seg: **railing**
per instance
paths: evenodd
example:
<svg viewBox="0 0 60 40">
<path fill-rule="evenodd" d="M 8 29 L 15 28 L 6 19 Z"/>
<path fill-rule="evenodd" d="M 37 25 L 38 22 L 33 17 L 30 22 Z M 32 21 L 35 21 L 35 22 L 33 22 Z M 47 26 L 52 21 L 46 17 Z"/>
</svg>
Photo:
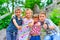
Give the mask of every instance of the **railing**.
<svg viewBox="0 0 60 40">
<path fill-rule="evenodd" d="M 7 13 L 4 15 L 0 16 L 0 20 L 4 19 L 6 17 L 12 13 Z"/>
</svg>

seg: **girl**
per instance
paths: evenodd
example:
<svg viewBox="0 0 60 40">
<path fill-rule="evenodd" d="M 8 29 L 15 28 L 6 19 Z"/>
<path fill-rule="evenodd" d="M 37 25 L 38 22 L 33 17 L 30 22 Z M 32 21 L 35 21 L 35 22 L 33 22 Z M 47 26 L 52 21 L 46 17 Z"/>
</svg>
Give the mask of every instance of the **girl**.
<svg viewBox="0 0 60 40">
<path fill-rule="evenodd" d="M 21 16 L 20 18 L 21 13 L 21 9 L 18 7 L 16 7 L 15 12 L 15 16 L 12 18 L 10 23 L 8 27 L 7 26 L 6 35 L 6 39 L 9 40 L 16 40 L 18 29 L 21 30 L 22 22 L 23 22 Z"/>
<path fill-rule="evenodd" d="M 24 17 L 23 20 L 23 26 L 22 30 L 18 32 L 19 35 L 18 40 L 28 40 L 29 32 L 30 32 L 29 28 L 32 26 L 33 22 L 32 17 L 31 19 L 32 14 L 32 10 L 30 9 L 26 9 L 25 13 L 26 13 L 25 19 Z"/>
<path fill-rule="evenodd" d="M 31 37 L 30 40 L 41 40 L 40 37 L 40 30 L 41 32 L 40 22 L 37 20 L 39 20 L 39 16 L 36 14 L 35 13 L 33 17 L 34 23 L 32 27 L 31 34 L 30 32 Z"/>
</svg>

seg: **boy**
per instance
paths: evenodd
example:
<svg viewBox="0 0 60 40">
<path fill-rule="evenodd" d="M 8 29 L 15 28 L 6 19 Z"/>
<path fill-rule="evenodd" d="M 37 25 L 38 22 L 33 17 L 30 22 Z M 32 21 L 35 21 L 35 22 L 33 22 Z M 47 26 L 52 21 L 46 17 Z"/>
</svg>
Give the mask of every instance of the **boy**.
<svg viewBox="0 0 60 40">
<path fill-rule="evenodd" d="M 15 16 L 12 17 L 14 18 L 12 18 L 10 23 L 6 30 L 6 39 L 9 40 L 16 40 L 18 29 L 21 30 L 22 23 L 23 21 L 21 17 L 20 18 L 21 12 L 21 10 L 18 6 L 15 10 Z"/>
<path fill-rule="evenodd" d="M 39 15 L 39 20 L 41 23 L 41 27 L 42 25 L 45 30 L 46 30 L 46 34 L 47 34 L 44 39 L 45 40 L 54 40 L 54 37 L 58 31 L 57 32 L 58 29 L 56 25 L 49 19 L 47 19 L 46 14 L 45 12 L 41 12 Z"/>
</svg>

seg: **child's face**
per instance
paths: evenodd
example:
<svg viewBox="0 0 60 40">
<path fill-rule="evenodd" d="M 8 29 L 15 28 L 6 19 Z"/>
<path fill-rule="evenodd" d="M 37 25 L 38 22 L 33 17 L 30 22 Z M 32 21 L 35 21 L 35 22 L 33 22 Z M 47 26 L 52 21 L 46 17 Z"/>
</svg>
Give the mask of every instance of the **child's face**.
<svg viewBox="0 0 60 40">
<path fill-rule="evenodd" d="M 46 15 L 44 14 L 40 14 L 39 16 L 39 20 L 42 22 L 44 22 L 46 18 Z"/>
<path fill-rule="evenodd" d="M 19 9 L 15 11 L 15 14 L 18 18 L 21 14 L 21 9 L 20 11 Z"/>
<path fill-rule="evenodd" d="M 33 18 L 34 22 L 38 22 L 39 18 Z"/>
<path fill-rule="evenodd" d="M 26 17 L 30 18 L 32 14 L 29 10 L 27 11 L 26 12 Z"/>
</svg>

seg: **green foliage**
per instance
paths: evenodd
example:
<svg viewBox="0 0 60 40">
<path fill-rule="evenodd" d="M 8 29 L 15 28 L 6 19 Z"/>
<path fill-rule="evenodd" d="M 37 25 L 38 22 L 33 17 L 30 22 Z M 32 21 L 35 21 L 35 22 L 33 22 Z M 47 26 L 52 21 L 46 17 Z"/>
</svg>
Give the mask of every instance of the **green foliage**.
<svg viewBox="0 0 60 40">
<path fill-rule="evenodd" d="M 43 8 L 45 4 L 40 2 L 43 0 L 26 0 L 25 5 L 26 8 L 30 8 L 33 9 L 35 4 L 36 4 L 41 8 Z M 47 0 L 47 5 L 50 5 L 52 2 L 52 0 Z"/>
<path fill-rule="evenodd" d="M 9 0 L 0 0 L 0 5 L 1 5 Z"/>
<path fill-rule="evenodd" d="M 60 4 L 60 2 L 56 3 L 59 4 Z"/>
<path fill-rule="evenodd" d="M 7 17 L 1 20 L 0 21 L 0 30 L 7 27 L 9 25 L 11 17 L 11 15 L 8 15 Z"/>
<path fill-rule="evenodd" d="M 49 5 L 54 1 L 52 0 L 48 0 L 47 3 L 47 5 Z"/>
<path fill-rule="evenodd" d="M 1 16 L 7 13 L 8 11 L 9 10 L 5 7 L 1 7 L 0 10 L 0 16 Z"/>
<path fill-rule="evenodd" d="M 7 13 L 8 12 L 10 11 L 8 10 L 7 6 L 3 6 L 3 4 L 8 2 L 8 0 L 3 0 L 5 1 L 1 0 L 0 1 L 0 16 L 1 16 Z"/>
<path fill-rule="evenodd" d="M 40 4 L 40 0 L 26 0 L 25 7 L 27 8 L 31 8 L 32 10 L 35 4 L 41 5 Z"/>
<path fill-rule="evenodd" d="M 59 24 L 60 20 L 60 9 L 55 9 L 51 12 L 50 17 L 50 18 L 57 26 Z"/>
</svg>

